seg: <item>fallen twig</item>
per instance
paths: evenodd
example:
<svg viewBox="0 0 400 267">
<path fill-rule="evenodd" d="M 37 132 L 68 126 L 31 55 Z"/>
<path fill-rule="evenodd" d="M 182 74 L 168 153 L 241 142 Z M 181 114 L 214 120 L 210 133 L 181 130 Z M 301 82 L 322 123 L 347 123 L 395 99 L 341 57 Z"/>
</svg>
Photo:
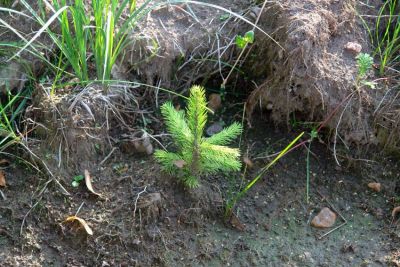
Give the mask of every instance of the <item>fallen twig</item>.
<svg viewBox="0 0 400 267">
<path fill-rule="evenodd" d="M 109 154 L 101 161 L 99 165 L 101 166 L 102 165 L 109 159 L 116 149 L 117 148 L 113 147 Z"/>
</svg>

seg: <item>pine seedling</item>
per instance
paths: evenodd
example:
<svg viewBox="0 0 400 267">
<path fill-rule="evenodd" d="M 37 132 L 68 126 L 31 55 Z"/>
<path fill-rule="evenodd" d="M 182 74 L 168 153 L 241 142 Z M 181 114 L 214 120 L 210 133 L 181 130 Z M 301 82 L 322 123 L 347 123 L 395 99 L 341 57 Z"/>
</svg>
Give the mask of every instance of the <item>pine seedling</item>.
<svg viewBox="0 0 400 267">
<path fill-rule="evenodd" d="M 200 185 L 199 178 L 204 175 L 219 172 L 239 171 L 241 167 L 239 159 L 240 154 L 238 149 L 225 146 L 238 136 L 242 131 L 242 126 L 238 123 L 234 123 L 220 132 L 208 138 L 202 136 L 207 120 L 207 108 L 204 88 L 197 86 L 193 86 L 190 91 L 186 112 L 176 110 L 170 101 L 161 106 L 161 111 L 166 123 L 167 129 L 171 135 L 177 148 L 177 152 L 169 152 L 162 150 L 156 150 L 155 155 L 156 159 L 162 164 L 163 170 L 172 175 L 175 175 L 186 186 L 190 188 L 195 188 Z"/>
</svg>

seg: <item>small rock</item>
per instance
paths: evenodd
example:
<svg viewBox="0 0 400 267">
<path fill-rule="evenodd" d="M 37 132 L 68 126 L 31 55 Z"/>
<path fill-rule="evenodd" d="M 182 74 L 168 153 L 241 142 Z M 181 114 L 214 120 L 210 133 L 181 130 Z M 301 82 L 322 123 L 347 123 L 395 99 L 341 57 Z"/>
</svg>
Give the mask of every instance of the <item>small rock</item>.
<svg viewBox="0 0 400 267">
<path fill-rule="evenodd" d="M 380 192 L 381 190 L 381 185 L 380 183 L 372 182 L 368 184 L 368 187 L 372 190 L 376 192 Z"/>
<path fill-rule="evenodd" d="M 223 128 L 220 123 L 216 122 L 218 123 L 214 123 L 207 128 L 206 130 L 206 134 L 209 136 L 211 136 L 220 132 L 224 129 Z"/>
<path fill-rule="evenodd" d="M 322 209 L 317 216 L 315 216 L 311 222 L 311 224 L 313 227 L 320 228 L 327 228 L 332 227 L 335 223 L 337 216 L 337 215 L 328 208 L 326 207 Z"/>
<path fill-rule="evenodd" d="M 216 112 L 217 109 L 221 107 L 221 96 L 218 94 L 212 93 L 214 94 L 210 94 L 209 97 L 208 107 L 215 112 Z"/>
<path fill-rule="evenodd" d="M 359 43 L 355 42 L 349 42 L 345 45 L 344 49 L 348 51 L 349 52 L 356 54 L 360 53 L 362 49 L 362 47 Z"/>
<path fill-rule="evenodd" d="M 135 140 L 133 144 L 134 144 L 135 150 L 140 153 L 147 153 L 145 154 L 150 155 L 153 153 L 154 149 L 150 141 L 150 138 L 148 134 L 146 133 L 144 133 L 141 138 L 142 139 L 136 140 Z"/>
</svg>

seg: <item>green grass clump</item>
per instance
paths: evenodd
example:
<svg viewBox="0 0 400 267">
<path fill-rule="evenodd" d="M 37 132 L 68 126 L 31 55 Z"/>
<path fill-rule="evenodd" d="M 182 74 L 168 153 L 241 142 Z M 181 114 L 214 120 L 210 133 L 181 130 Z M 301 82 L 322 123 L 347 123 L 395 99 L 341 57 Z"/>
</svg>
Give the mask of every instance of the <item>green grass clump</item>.
<svg viewBox="0 0 400 267">
<path fill-rule="evenodd" d="M 384 75 L 388 67 L 393 68 L 399 68 L 400 60 L 400 22 L 399 9 L 400 1 L 396 0 L 386 0 L 379 10 L 375 24 L 375 28 L 372 30 L 364 20 L 363 21 L 369 33 L 371 41 L 375 48 L 374 55 L 378 57 L 380 61 L 379 70 L 380 75 Z"/>
<path fill-rule="evenodd" d="M 21 138 L 17 131 L 17 124 L 18 120 L 24 109 L 28 98 L 20 93 L 14 95 L 7 91 L 7 94 L 4 99 L 0 100 L 0 153 L 3 153 L 8 147 L 21 143 Z"/>
<path fill-rule="evenodd" d="M 14 0 L 0 0 L 0 6 L 5 7 L 10 7 L 12 3 Z"/>
<path fill-rule="evenodd" d="M 79 78 L 81 82 L 87 82 L 91 79 L 90 74 L 92 70 L 96 73 L 96 79 L 104 83 L 110 80 L 112 68 L 122 51 L 128 44 L 128 33 L 132 31 L 138 20 L 151 10 L 147 7 L 151 0 L 146 0 L 140 7 L 136 7 L 136 0 L 94 0 L 87 4 L 82 0 L 69 1 L 65 0 L 53 0 L 48 2 L 39 1 L 40 12 L 38 12 L 33 9 L 26 0 L 20 0 L 21 4 L 29 11 L 29 15 L 17 11 L 0 8 L 0 11 L 5 11 L 28 17 L 43 27 L 28 41 L 13 28 L 9 25 L 3 22 L 1 23 L 18 35 L 25 44 L 12 58 L 18 57 L 24 51 L 31 47 L 35 50 L 33 43 L 37 40 L 42 33 L 47 33 L 60 51 L 59 62 L 65 63 L 55 68 L 58 72 L 62 72 L 70 66 L 75 76 Z M 61 35 L 51 30 L 50 25 L 58 22 L 61 29 Z M 50 10 L 51 17 L 46 19 L 46 10 Z M 129 14 L 123 16 L 125 10 Z M 95 67 L 91 69 L 90 66 Z"/>
<path fill-rule="evenodd" d="M 188 188 L 194 188 L 199 186 L 199 179 L 202 175 L 220 172 L 239 171 L 241 167 L 239 159 L 240 154 L 238 149 L 226 147 L 226 145 L 239 135 L 242 131 L 242 126 L 238 123 L 234 123 L 220 132 L 208 138 L 203 137 L 203 133 L 207 120 L 207 108 L 204 88 L 197 86 L 193 86 L 190 91 L 190 95 L 186 112 L 182 111 L 177 111 L 173 106 L 171 102 L 167 102 L 161 107 L 161 111 L 165 119 L 167 128 L 172 137 L 177 148 L 177 153 L 160 150 L 156 150 L 155 155 L 156 159 L 163 165 L 163 169 L 170 174 L 177 176 Z"/>
<path fill-rule="evenodd" d="M 60 21 L 62 33 L 62 39 L 56 42 L 60 50 L 72 67 L 78 78 L 82 81 L 87 81 L 89 78 L 89 70 L 87 62 L 89 55 L 93 55 L 97 79 L 103 82 L 111 79 L 111 70 L 122 50 L 128 43 L 127 34 L 134 28 L 137 21 L 145 13 L 149 11 L 146 7 L 150 0 L 148 0 L 140 7 L 136 10 L 136 1 L 128 0 L 121 1 L 117 0 L 92 0 L 90 12 L 82 0 L 75 0 L 69 8 L 62 11 Z M 52 0 L 56 11 L 62 10 L 68 4 L 66 0 Z M 122 19 L 122 14 L 125 9 L 129 9 L 129 17 Z M 120 26 L 118 30 L 116 26 Z"/>
</svg>

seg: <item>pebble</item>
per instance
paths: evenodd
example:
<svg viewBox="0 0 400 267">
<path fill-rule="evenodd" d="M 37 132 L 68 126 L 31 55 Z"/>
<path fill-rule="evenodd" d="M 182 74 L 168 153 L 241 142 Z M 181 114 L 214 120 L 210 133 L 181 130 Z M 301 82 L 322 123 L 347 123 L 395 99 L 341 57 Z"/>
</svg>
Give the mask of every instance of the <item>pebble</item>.
<svg viewBox="0 0 400 267">
<path fill-rule="evenodd" d="M 327 228 L 332 227 L 335 223 L 337 216 L 334 212 L 329 209 L 329 208 L 326 207 L 322 209 L 317 216 L 315 216 L 311 222 L 311 224 L 313 227 L 320 228 Z"/>
<path fill-rule="evenodd" d="M 223 129 L 222 125 L 220 123 L 216 122 L 209 126 L 206 130 L 206 134 L 209 136 L 211 136 L 218 133 L 222 131 Z"/>
<path fill-rule="evenodd" d="M 140 153 L 147 153 L 145 154 L 150 155 L 153 153 L 154 149 L 151 143 L 149 135 L 146 133 L 144 133 L 141 138 L 142 139 L 136 140 L 133 143 L 136 151 Z"/>
<path fill-rule="evenodd" d="M 380 192 L 381 190 L 381 185 L 380 183 L 372 182 L 370 183 L 368 183 L 368 188 L 369 188 L 374 191 L 376 192 Z"/>
</svg>

